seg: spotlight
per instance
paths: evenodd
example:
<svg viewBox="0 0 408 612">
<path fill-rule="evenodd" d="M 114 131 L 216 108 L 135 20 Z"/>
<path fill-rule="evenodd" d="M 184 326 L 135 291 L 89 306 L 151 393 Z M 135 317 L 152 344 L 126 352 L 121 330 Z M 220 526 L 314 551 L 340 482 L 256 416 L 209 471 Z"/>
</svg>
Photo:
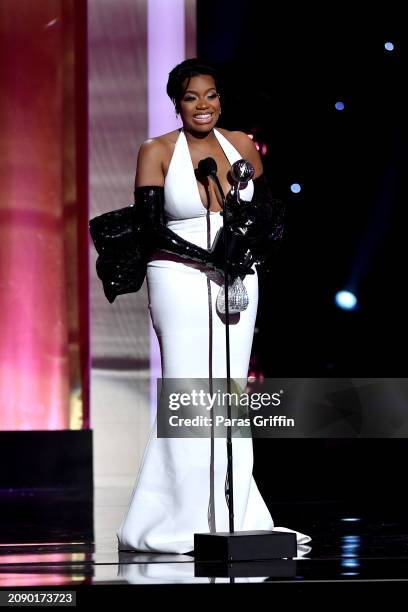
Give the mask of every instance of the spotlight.
<svg viewBox="0 0 408 612">
<path fill-rule="evenodd" d="M 390 51 L 390 52 L 394 50 L 394 44 L 392 42 L 388 41 L 384 44 L 384 48 L 388 51 Z"/>
<path fill-rule="evenodd" d="M 345 106 L 343 102 L 341 101 L 337 101 L 334 106 L 336 110 L 340 111 L 344 110 Z"/>
<path fill-rule="evenodd" d="M 346 290 L 343 290 L 336 293 L 335 298 L 335 302 L 338 307 L 345 310 L 354 310 L 357 305 L 357 299 L 355 295 L 350 291 Z"/>
<path fill-rule="evenodd" d="M 301 190 L 301 185 L 297 183 L 294 183 L 290 185 L 290 189 L 292 192 L 293 193 L 299 193 Z"/>
</svg>

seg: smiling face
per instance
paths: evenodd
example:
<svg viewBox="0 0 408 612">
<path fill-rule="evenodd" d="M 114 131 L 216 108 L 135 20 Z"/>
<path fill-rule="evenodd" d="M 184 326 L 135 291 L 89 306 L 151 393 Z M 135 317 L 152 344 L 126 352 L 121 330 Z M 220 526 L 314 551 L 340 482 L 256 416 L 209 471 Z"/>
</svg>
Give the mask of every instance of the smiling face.
<svg viewBox="0 0 408 612">
<path fill-rule="evenodd" d="M 209 75 L 200 75 L 186 79 L 183 83 L 183 94 L 179 102 L 178 107 L 184 128 L 190 131 L 202 133 L 209 133 L 217 123 L 220 113 L 220 102 L 219 98 L 213 77 Z"/>
</svg>

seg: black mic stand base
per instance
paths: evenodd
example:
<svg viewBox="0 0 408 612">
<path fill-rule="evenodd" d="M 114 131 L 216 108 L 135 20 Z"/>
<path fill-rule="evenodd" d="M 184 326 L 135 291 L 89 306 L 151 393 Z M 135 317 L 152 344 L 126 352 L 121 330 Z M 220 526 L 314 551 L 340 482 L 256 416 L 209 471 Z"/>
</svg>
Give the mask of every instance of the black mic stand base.
<svg viewBox="0 0 408 612">
<path fill-rule="evenodd" d="M 194 533 L 194 553 L 195 562 L 209 562 L 228 563 L 242 561 L 258 561 L 276 559 L 290 559 L 297 556 L 297 542 L 295 533 L 286 532 L 257 530 L 252 531 L 217 532 L 213 533 Z"/>
</svg>

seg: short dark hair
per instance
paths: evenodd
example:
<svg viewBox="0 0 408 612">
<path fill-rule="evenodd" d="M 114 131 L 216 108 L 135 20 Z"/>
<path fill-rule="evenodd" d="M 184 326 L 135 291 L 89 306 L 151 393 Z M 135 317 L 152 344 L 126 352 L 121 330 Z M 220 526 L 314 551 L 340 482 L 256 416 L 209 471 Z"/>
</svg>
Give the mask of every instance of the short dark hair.
<svg viewBox="0 0 408 612">
<path fill-rule="evenodd" d="M 196 58 L 192 58 L 184 61 L 177 65 L 170 71 L 166 91 L 175 106 L 176 110 L 179 111 L 179 103 L 185 90 L 183 92 L 183 83 L 186 79 L 190 79 L 195 76 L 206 75 L 210 75 L 214 80 L 218 89 L 218 79 L 217 72 L 214 66 L 212 66 Z"/>
</svg>

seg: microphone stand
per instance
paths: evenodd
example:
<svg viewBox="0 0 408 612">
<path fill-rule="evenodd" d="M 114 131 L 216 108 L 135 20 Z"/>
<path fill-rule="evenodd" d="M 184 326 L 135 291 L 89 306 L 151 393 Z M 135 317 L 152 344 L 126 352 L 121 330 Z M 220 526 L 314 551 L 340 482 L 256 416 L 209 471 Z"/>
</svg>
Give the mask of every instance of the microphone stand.
<svg viewBox="0 0 408 612">
<path fill-rule="evenodd" d="M 276 531 L 234 531 L 233 488 L 233 467 L 231 425 L 227 429 L 227 465 L 228 488 L 229 532 L 222 532 L 194 534 L 195 576 L 229 576 L 232 582 L 235 576 L 272 576 L 295 575 L 296 569 L 290 562 L 297 553 L 296 534 Z M 223 208 L 224 270 L 225 310 L 226 324 L 225 329 L 226 351 L 227 386 L 228 395 L 227 404 L 228 419 L 231 419 L 230 391 L 231 387 L 228 288 L 228 248 L 229 244 L 227 209 L 227 202 L 217 175 L 215 167 L 206 173 L 215 183 L 219 192 Z M 242 563 L 244 561 L 259 562 L 251 567 Z M 267 570 L 263 565 L 266 560 L 269 564 Z M 235 560 L 241 563 L 234 564 Z"/>
<path fill-rule="evenodd" d="M 225 305 L 225 317 L 226 321 L 225 328 L 226 360 L 227 400 L 227 418 L 229 423 L 231 423 L 231 403 L 230 405 L 231 389 L 230 356 L 229 322 L 228 277 L 228 231 L 227 208 L 226 199 L 216 172 L 209 175 L 214 181 L 218 189 L 221 199 L 223 211 L 224 266 L 224 283 Z M 226 441 L 227 447 L 227 465 L 229 528 L 230 533 L 234 533 L 234 509 L 233 486 L 233 471 L 232 434 L 232 427 L 228 424 Z"/>
</svg>

